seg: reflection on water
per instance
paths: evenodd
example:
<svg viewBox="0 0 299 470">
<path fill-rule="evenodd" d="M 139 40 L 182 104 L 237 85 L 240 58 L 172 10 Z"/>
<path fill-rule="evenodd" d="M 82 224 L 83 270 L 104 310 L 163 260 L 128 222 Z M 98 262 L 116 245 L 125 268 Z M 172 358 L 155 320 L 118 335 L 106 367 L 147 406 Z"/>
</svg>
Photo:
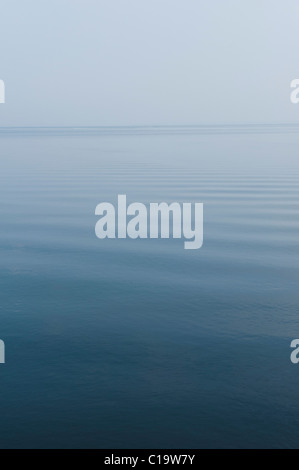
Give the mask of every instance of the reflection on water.
<svg viewBox="0 0 299 470">
<path fill-rule="evenodd" d="M 5 340 L 7 365 L 0 367 L 1 392 L 0 399 L 0 447 L 151 447 L 156 448 L 255 447 L 297 447 L 299 437 L 299 411 L 297 406 L 298 370 L 290 361 L 290 341 L 299 336 L 298 307 L 299 217 L 298 152 L 299 134 L 296 126 L 203 126 L 190 128 L 0 129 L 0 194 L 1 198 L 0 265 L 1 310 L 0 338 Z M 180 240 L 100 240 L 95 237 L 95 206 L 104 201 L 116 203 L 118 194 L 127 194 L 129 202 L 204 202 L 204 245 L 200 250 L 188 251 L 182 249 Z"/>
</svg>

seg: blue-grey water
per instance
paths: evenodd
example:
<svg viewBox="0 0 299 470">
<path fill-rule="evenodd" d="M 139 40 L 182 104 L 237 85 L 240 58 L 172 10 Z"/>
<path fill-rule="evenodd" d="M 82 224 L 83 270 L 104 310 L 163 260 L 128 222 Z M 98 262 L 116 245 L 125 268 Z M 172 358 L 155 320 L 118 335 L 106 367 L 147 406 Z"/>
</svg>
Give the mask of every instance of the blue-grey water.
<svg viewBox="0 0 299 470">
<path fill-rule="evenodd" d="M 0 448 L 206 448 L 299 447 L 299 367 L 290 362 L 290 341 L 299 336 L 299 205 L 299 129 L 295 126 L 251 126 L 156 127 L 146 128 L 0 129 L 0 337 L 6 343 L 6 365 L 0 365 Z M 100 240 L 95 237 L 95 206 L 104 200 L 116 204 L 117 194 L 127 194 L 128 202 L 204 202 L 204 246 L 199 250 L 184 251 L 182 240 Z"/>
</svg>

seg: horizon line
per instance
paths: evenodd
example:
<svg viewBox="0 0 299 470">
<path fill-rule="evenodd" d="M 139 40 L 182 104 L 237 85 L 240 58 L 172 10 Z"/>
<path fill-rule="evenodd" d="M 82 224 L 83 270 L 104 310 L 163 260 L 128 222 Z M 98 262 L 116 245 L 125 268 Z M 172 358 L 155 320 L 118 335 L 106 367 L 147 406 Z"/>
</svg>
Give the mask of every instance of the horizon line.
<svg viewBox="0 0 299 470">
<path fill-rule="evenodd" d="M 166 128 L 176 128 L 205 127 L 245 127 L 256 126 L 254 127 L 263 126 L 275 127 L 280 126 L 299 126 L 299 122 L 297 123 L 293 123 L 235 123 L 199 124 L 155 124 L 137 125 L 133 124 L 121 125 L 59 125 L 50 125 L 38 126 L 34 125 L 30 126 L 0 126 L 0 129 L 78 129 L 91 128 L 95 129 L 100 128 Z"/>
</svg>

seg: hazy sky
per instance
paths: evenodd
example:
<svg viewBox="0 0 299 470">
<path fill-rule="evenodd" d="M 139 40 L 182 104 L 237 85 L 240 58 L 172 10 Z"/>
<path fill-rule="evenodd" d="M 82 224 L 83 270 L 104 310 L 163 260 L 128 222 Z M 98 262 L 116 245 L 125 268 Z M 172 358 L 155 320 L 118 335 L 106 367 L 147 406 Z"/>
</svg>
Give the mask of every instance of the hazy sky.
<svg viewBox="0 0 299 470">
<path fill-rule="evenodd" d="M 0 0 L 0 78 L 6 83 L 6 105 L 0 105 L 0 126 L 133 125 L 274 122 L 299 122 L 299 105 L 290 104 L 290 81 L 299 77 L 298 41 L 299 0 L 32 0 Z"/>
</svg>

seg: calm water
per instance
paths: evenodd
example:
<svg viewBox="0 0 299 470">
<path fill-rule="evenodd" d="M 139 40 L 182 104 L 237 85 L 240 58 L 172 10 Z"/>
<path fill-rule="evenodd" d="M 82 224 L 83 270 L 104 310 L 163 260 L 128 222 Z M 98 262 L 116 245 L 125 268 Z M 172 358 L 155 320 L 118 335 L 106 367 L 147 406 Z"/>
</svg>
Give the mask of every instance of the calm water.
<svg viewBox="0 0 299 470">
<path fill-rule="evenodd" d="M 15 129 L 0 129 L 0 290 L 0 338 L 6 342 L 7 364 L 0 366 L 0 448 L 29 447 L 166 448 L 299 447 L 299 367 L 290 363 L 290 341 L 299 336 L 299 271 L 299 129 L 290 126 L 206 127 L 197 128 Z M 204 202 L 204 247 L 197 251 L 184 251 L 182 240 L 98 240 L 94 233 L 96 204 L 105 201 L 116 203 L 117 194 L 127 194 L 128 202 Z"/>
</svg>

